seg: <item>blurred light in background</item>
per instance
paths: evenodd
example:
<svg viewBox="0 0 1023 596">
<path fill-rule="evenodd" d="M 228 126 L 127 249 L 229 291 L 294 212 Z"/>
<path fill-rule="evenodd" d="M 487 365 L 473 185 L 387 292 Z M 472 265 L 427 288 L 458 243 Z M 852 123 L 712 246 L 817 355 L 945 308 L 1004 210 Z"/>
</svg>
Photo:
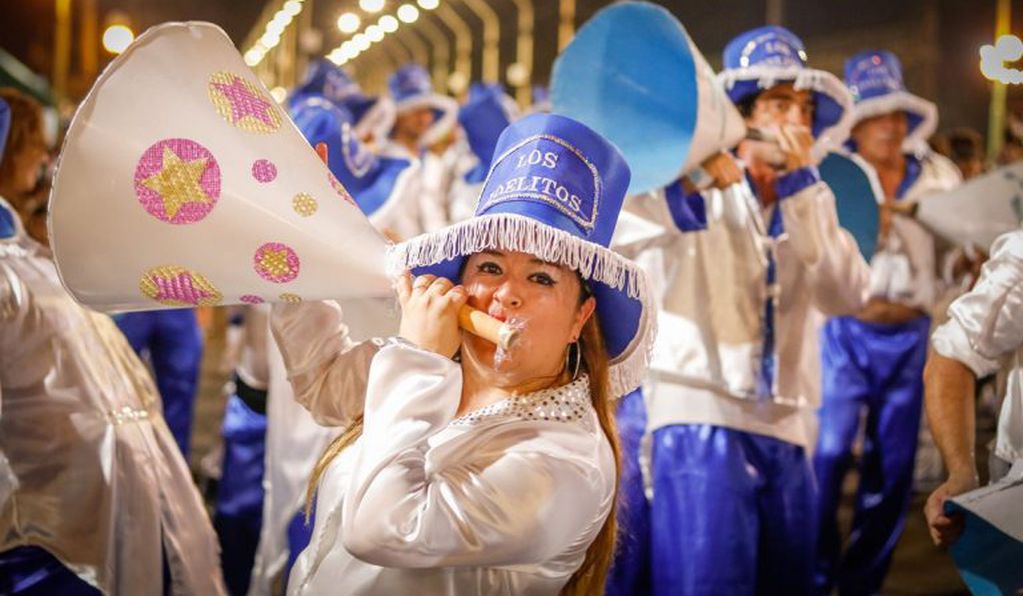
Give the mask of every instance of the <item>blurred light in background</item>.
<svg viewBox="0 0 1023 596">
<path fill-rule="evenodd" d="M 368 39 L 372 42 L 377 42 L 381 41 L 384 37 L 384 33 L 382 29 L 377 25 L 371 25 L 366 28 L 364 33 Z"/>
<path fill-rule="evenodd" d="M 364 51 L 370 47 L 371 42 L 364 34 L 360 33 L 355 35 L 351 40 L 356 48 L 361 52 Z"/>
<path fill-rule="evenodd" d="M 342 33 L 349 34 L 357 32 L 361 24 L 360 18 L 355 13 L 349 12 L 345 12 L 338 17 L 337 26 Z"/>
<path fill-rule="evenodd" d="M 468 77 L 463 73 L 459 71 L 454 71 L 448 78 L 448 87 L 450 92 L 455 95 L 458 95 L 465 91 L 468 85 Z"/>
<path fill-rule="evenodd" d="M 102 43 L 105 50 L 112 54 L 119 54 L 125 50 L 131 43 L 134 39 L 134 33 L 130 28 L 124 25 L 112 25 L 105 30 L 102 37 Z"/>
<path fill-rule="evenodd" d="M 980 70 L 986 78 L 1006 84 L 1023 84 L 1023 70 L 1007 67 L 1005 63 L 1013 63 L 1023 58 L 1023 40 L 1013 35 L 1001 35 L 993 45 L 985 44 L 979 49 L 980 57 Z"/>
<path fill-rule="evenodd" d="M 393 15 L 383 15 L 378 22 L 378 26 L 386 33 L 394 33 L 399 27 L 399 22 Z"/>
<path fill-rule="evenodd" d="M 511 86 L 518 87 L 524 85 L 528 81 L 529 71 L 527 67 L 521 63 L 515 62 L 508 66 L 506 74 L 508 82 Z"/>
<path fill-rule="evenodd" d="M 417 0 L 420 7 L 426 10 L 432 10 L 438 7 L 439 4 L 439 0 Z"/>
<path fill-rule="evenodd" d="M 401 21 L 407 23 L 413 23 L 419 18 L 419 12 L 417 8 L 410 4 L 403 4 L 398 9 L 396 14 Z"/>
<path fill-rule="evenodd" d="M 359 0 L 359 5 L 361 9 L 367 12 L 371 13 L 375 13 L 383 10 L 385 4 L 385 0 Z"/>
<path fill-rule="evenodd" d="M 270 93 L 274 100 L 278 103 L 283 103 L 287 96 L 287 92 L 285 88 L 280 86 L 276 86 L 270 92 Z"/>
</svg>

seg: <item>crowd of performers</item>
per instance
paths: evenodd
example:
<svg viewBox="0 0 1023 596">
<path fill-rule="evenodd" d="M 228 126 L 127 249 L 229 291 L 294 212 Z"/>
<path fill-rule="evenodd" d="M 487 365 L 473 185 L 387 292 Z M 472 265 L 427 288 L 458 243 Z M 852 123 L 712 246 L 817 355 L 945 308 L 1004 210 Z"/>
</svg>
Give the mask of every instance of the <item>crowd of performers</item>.
<svg viewBox="0 0 1023 596">
<path fill-rule="evenodd" d="M 326 302 L 235 307 L 228 332 L 234 387 L 224 412 L 222 469 L 213 517 L 207 514 L 186 463 L 202 345 L 194 310 L 103 316 L 78 306 L 62 286 L 28 207 L 45 154 L 39 105 L 17 92 L 2 90 L 0 208 L 0 594 L 400 594 L 783 594 L 878 594 L 907 519 L 926 383 L 931 430 L 949 471 L 926 510 L 936 544 L 954 542 L 962 523 L 942 511 L 943 499 L 977 487 L 972 421 L 974 381 L 999 369 L 1013 353 L 991 474 L 995 478 L 1023 456 L 1023 402 L 1018 351 L 1023 340 L 1023 231 L 1002 236 L 986 261 L 963 247 L 946 246 L 913 218 L 912 204 L 962 183 L 958 167 L 926 145 L 937 124 L 935 106 L 905 89 L 896 55 L 866 50 L 846 60 L 844 81 L 807 65 L 802 42 L 786 28 L 764 27 L 738 35 L 725 49 L 718 81 L 754 135 L 654 193 L 626 197 L 630 169 L 615 147 L 578 121 L 554 114 L 542 96 L 523 114 L 499 85 L 474 84 L 462 104 L 434 92 L 426 69 L 412 64 L 392 74 L 385 96 L 369 97 L 339 66 L 317 61 L 284 106 L 311 145 L 325 145 L 327 165 L 382 234 L 398 244 L 397 256 L 410 273 L 397 282 L 400 315 L 385 305 Z M 814 165 L 825 150 L 848 152 L 875 171 L 884 194 L 877 251 L 868 262 L 836 217 L 835 196 Z M 465 303 L 522 326 L 521 347 L 509 354 L 457 329 L 457 310 Z M 843 539 L 836 518 L 846 474 L 855 462 L 859 476 L 851 534 Z"/>
</svg>

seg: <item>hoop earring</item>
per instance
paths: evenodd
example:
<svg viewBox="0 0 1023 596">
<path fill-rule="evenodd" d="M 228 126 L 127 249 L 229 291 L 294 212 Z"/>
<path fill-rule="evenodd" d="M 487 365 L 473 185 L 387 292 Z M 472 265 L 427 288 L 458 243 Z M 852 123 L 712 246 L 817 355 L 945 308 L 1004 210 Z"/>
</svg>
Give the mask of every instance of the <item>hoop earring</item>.
<svg viewBox="0 0 1023 596">
<path fill-rule="evenodd" d="M 578 379 L 581 363 L 581 352 L 578 341 L 578 339 L 570 344 L 566 350 L 566 355 L 565 370 L 573 369 L 572 382 Z M 569 362 L 573 362 L 571 366 Z"/>
</svg>

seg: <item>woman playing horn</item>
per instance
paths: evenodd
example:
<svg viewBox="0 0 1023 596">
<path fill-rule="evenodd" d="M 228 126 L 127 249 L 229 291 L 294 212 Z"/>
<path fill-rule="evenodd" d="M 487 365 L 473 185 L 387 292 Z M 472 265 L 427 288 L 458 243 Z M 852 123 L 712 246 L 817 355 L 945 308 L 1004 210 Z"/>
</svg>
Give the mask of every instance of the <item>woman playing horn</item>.
<svg viewBox="0 0 1023 596">
<path fill-rule="evenodd" d="M 402 315 L 400 337 L 352 344 L 335 303 L 275 305 L 272 324 L 298 398 L 322 424 L 348 427 L 320 458 L 309 487 L 317 511 L 313 539 L 296 564 L 289 581 L 289 593 L 600 594 L 615 542 L 614 504 L 618 474 L 618 449 L 612 414 L 613 399 L 636 387 L 644 374 L 653 330 L 644 277 L 635 266 L 606 249 L 630 178 L 624 160 L 610 144 L 579 123 L 561 116 L 533 115 L 505 130 L 474 218 L 394 247 L 396 268 L 411 271 L 397 282 Z M 521 327 L 520 340 L 506 352 L 458 329 L 458 309 L 465 303 Z"/>
</svg>

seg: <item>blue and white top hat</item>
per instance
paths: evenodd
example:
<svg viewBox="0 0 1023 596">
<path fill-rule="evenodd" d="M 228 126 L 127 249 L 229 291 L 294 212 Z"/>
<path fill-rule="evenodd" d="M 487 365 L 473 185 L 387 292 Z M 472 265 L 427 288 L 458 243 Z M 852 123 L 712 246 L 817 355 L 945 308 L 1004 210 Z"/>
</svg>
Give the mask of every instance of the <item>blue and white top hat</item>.
<svg viewBox="0 0 1023 596">
<path fill-rule="evenodd" d="M 391 99 L 394 103 L 397 114 L 427 106 L 434 112 L 435 118 L 433 125 L 429 128 L 420 141 L 421 146 L 425 147 L 437 142 L 452 130 L 456 122 L 458 105 L 454 99 L 434 92 L 429 74 L 424 67 L 417 64 L 410 64 L 401 68 L 389 78 L 388 87 Z M 387 128 L 388 134 L 393 127 L 393 119 Z"/>
<path fill-rule="evenodd" d="M 303 82 L 294 89 L 288 101 L 290 110 L 310 97 L 322 98 L 336 104 L 349 112 L 353 118 L 355 134 L 361 138 L 378 133 L 380 129 L 393 123 L 394 107 L 389 98 L 383 98 L 366 95 L 357 82 L 352 79 L 347 72 L 329 60 L 322 58 L 310 64 Z"/>
<path fill-rule="evenodd" d="M 849 91 L 837 77 L 829 72 L 806 67 L 806 53 L 802 41 L 786 28 L 775 26 L 765 26 L 743 33 L 729 42 L 723 53 L 723 69 L 718 76 L 732 102 L 738 104 L 745 98 L 783 82 L 792 82 L 796 90 L 809 89 L 814 97 L 814 115 L 812 123 L 812 133 L 815 139 L 814 154 L 820 158 L 829 150 L 839 147 L 848 138 L 853 122 L 853 101 Z"/>
<path fill-rule="evenodd" d="M 852 94 L 855 102 L 853 125 L 865 119 L 897 111 L 906 112 L 908 121 L 908 131 L 904 146 L 908 150 L 915 150 L 926 145 L 926 141 L 935 131 L 938 119 L 937 106 L 931 102 L 908 92 L 904 86 L 901 65 L 897 57 L 892 52 L 881 50 L 863 51 L 848 59 L 845 64 L 845 82 Z"/>
<path fill-rule="evenodd" d="M 532 114 L 514 123 L 501 134 L 496 147 L 496 156 L 482 190 L 474 217 L 433 233 L 421 235 L 392 248 L 391 265 L 397 271 L 411 269 L 417 274 L 431 273 L 457 282 L 465 258 L 483 250 L 504 250 L 529 253 L 547 262 L 559 263 L 580 273 L 597 299 L 597 314 L 609 354 L 612 395 L 619 397 L 638 387 L 644 379 L 656 326 L 655 314 L 645 276 L 637 265 L 608 248 L 630 180 L 629 168 L 618 150 L 595 132 L 575 120 L 552 114 Z"/>
<path fill-rule="evenodd" d="M 518 116 L 517 107 L 500 84 L 488 84 L 476 83 L 471 86 L 466 103 L 459 109 L 458 120 L 464 131 L 471 150 L 478 160 L 478 164 L 465 175 L 465 180 L 471 184 L 482 182 L 489 171 L 499 136 Z"/>
<path fill-rule="evenodd" d="M 328 146 L 328 168 L 350 194 L 363 212 L 373 221 L 375 216 L 384 214 L 398 201 L 409 182 L 409 176 L 412 172 L 410 160 L 376 155 L 360 141 L 353 115 L 342 106 L 317 96 L 309 96 L 291 107 L 289 114 L 296 126 L 307 140 L 314 146 L 322 142 Z"/>
</svg>

